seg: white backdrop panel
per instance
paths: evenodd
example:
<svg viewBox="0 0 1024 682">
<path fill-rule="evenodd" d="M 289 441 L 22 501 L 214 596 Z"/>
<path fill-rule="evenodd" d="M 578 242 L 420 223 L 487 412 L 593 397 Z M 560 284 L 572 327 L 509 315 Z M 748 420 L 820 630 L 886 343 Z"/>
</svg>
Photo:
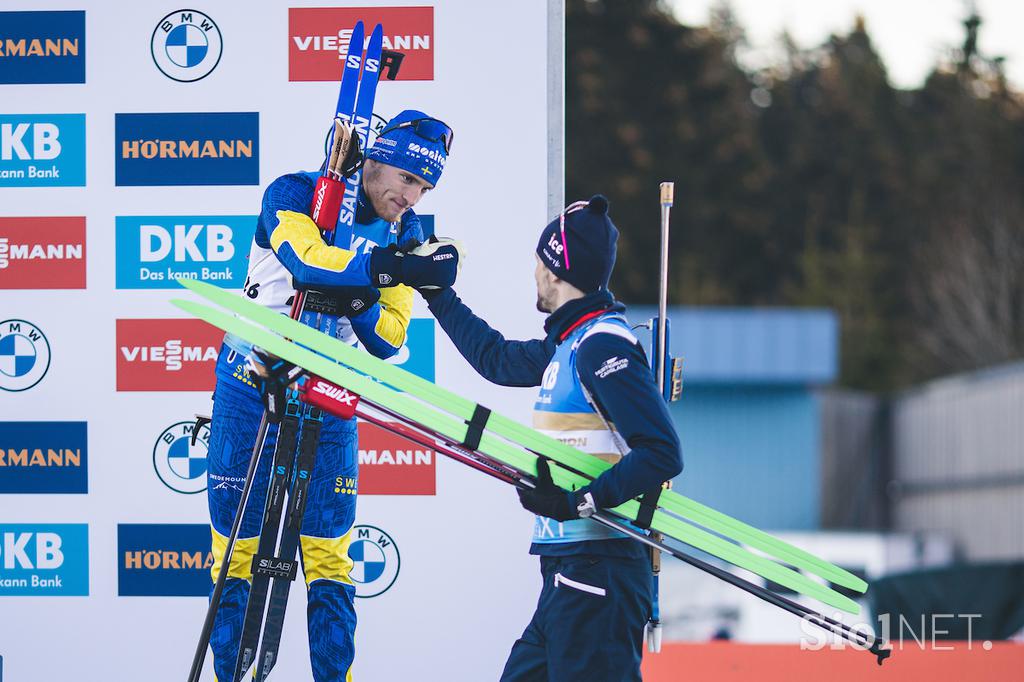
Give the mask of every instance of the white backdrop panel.
<svg viewBox="0 0 1024 682">
<path fill-rule="evenodd" d="M 86 216 L 87 288 L 78 290 L 0 290 L 0 319 L 25 318 L 46 332 L 53 359 L 45 379 L 25 393 L 0 392 L 2 422 L 87 421 L 89 494 L 0 494 L 0 524 L 88 524 L 89 596 L 4 596 L 1 603 L 0 640 L 4 680 L 16 681 L 184 680 L 206 606 L 202 597 L 118 596 L 118 524 L 207 523 L 205 494 L 187 495 L 170 490 L 153 472 L 153 448 L 157 435 L 169 425 L 210 409 L 208 391 L 120 392 L 116 389 L 116 320 L 184 317 L 168 303 L 177 290 L 116 288 L 115 216 L 255 216 L 264 187 L 278 174 L 316 166 L 337 93 L 336 83 L 288 81 L 288 8 L 328 4 L 304 1 L 245 3 L 209 0 L 194 8 L 215 20 L 225 43 L 222 60 L 208 77 L 186 84 L 162 76 L 150 55 L 150 37 L 160 18 L 178 7 L 169 4 L 50 1 L 45 8 L 86 11 L 86 83 L 58 85 L 0 85 L 0 114 L 86 114 L 86 187 L 0 188 L 0 216 Z M 541 1 L 506 3 L 446 0 L 411 4 L 433 7 L 433 81 L 382 82 L 375 109 L 387 117 L 404 108 L 420 108 L 449 122 L 456 132 L 454 148 L 438 190 L 425 197 L 418 210 L 435 216 L 438 233 L 462 238 L 471 252 L 456 289 L 474 309 L 513 339 L 541 335 L 542 316 L 533 310 L 532 254 L 537 234 L 547 219 L 548 69 L 547 49 L 548 5 Z M 438 463 L 436 496 L 361 496 L 357 522 L 385 528 L 401 548 L 401 572 L 394 586 L 380 597 L 358 600 L 356 680 L 496 680 L 509 648 L 529 618 L 539 585 L 536 561 L 527 555 L 531 521 L 508 488 L 456 463 Z M 115 113 L 259 112 L 259 184 L 246 186 L 115 187 Z M 436 341 L 436 381 L 521 420 L 528 421 L 533 391 L 501 389 L 479 379 L 439 331 Z M 301 580 L 293 591 L 277 680 L 309 679 Z M 4 10 L 36 9 L 27 3 L 5 3 Z M 430 316 L 420 300 L 413 316 Z M 365 0 L 358 7 L 388 6 Z M 213 679 L 209 660 L 204 679 Z"/>
</svg>

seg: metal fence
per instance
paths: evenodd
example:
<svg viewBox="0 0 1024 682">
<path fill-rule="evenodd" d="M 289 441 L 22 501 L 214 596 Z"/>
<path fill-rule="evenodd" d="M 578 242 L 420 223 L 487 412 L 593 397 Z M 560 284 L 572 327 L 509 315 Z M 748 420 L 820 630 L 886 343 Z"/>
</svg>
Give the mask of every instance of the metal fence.
<svg viewBox="0 0 1024 682">
<path fill-rule="evenodd" d="M 942 530 L 951 534 L 963 555 L 971 561 L 1024 558 L 1024 362 L 933 382 L 900 396 L 893 405 L 892 426 L 893 467 L 892 498 L 893 523 L 895 530 Z"/>
<path fill-rule="evenodd" d="M 938 380 L 888 399 L 844 391 L 822 392 L 822 518 L 825 528 L 887 529 L 906 532 L 939 532 L 950 536 L 963 559 L 974 561 L 1018 559 L 1024 557 L 1024 362 Z"/>
</svg>

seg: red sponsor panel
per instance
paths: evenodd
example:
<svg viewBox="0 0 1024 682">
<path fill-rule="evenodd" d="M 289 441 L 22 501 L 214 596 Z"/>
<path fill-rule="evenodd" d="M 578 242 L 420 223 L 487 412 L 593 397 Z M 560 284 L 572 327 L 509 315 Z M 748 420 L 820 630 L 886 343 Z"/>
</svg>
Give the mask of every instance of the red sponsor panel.
<svg viewBox="0 0 1024 682">
<path fill-rule="evenodd" d="M 0 222 L 0 289 L 84 289 L 86 285 L 86 217 L 1 217 Z"/>
<path fill-rule="evenodd" d="M 359 470 L 358 491 L 360 495 L 436 495 L 436 452 L 372 424 L 360 421 L 358 425 L 359 449 Z"/>
<path fill-rule="evenodd" d="M 337 82 L 340 78 L 353 27 L 360 20 L 364 22 L 367 42 L 374 26 L 379 22 L 384 28 L 383 48 L 400 51 L 405 55 L 396 80 L 434 80 L 434 7 L 365 7 L 361 8 L 289 8 L 289 81 L 322 81 Z"/>
<path fill-rule="evenodd" d="M 118 319 L 116 323 L 116 371 L 117 391 L 208 391 L 213 389 L 215 382 L 215 363 L 224 332 L 200 320 L 190 319 Z"/>
</svg>

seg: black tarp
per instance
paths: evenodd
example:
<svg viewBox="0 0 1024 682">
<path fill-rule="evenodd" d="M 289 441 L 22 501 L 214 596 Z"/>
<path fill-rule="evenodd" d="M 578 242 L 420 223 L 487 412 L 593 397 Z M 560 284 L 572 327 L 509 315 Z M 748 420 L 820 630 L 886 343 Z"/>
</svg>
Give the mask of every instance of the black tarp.
<svg viewBox="0 0 1024 682">
<path fill-rule="evenodd" d="M 1008 638 L 1024 630 L 1024 562 L 960 565 L 888 576 L 872 582 L 868 593 L 876 623 L 887 614 L 894 636 L 900 626 L 926 640 L 1000 640 Z"/>
</svg>

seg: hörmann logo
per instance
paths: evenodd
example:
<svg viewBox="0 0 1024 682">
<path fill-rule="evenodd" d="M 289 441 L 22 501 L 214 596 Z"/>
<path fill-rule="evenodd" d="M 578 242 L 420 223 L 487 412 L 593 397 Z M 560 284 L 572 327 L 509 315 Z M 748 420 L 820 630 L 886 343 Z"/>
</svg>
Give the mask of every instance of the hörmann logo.
<svg viewBox="0 0 1024 682">
<path fill-rule="evenodd" d="M 82 186 L 86 185 L 85 162 L 85 114 L 0 114 L 0 187 L 59 186 Z"/>
<path fill-rule="evenodd" d="M 405 56 L 396 80 L 434 80 L 434 7 L 368 7 L 364 8 L 289 8 L 289 81 L 337 81 L 341 63 L 346 57 L 353 28 L 360 19 L 365 23 L 367 42 L 373 27 L 380 22 L 384 28 L 383 48 L 404 52 Z"/>
<path fill-rule="evenodd" d="M 117 391 L 201 391 L 212 390 L 214 383 L 214 367 L 223 336 L 223 332 L 199 320 L 191 319 L 119 319 L 116 323 L 117 355 Z"/>
<path fill-rule="evenodd" d="M 0 524 L 0 596 L 85 596 L 89 595 L 88 529 L 86 524 Z"/>
<path fill-rule="evenodd" d="M 118 524 L 118 595 L 126 596 L 208 596 L 211 586 L 210 569 L 213 563 L 209 525 L 204 524 Z"/>
<path fill-rule="evenodd" d="M 258 113 L 195 113 L 115 114 L 115 185 L 120 186 L 244 185 L 259 184 L 259 130 Z"/>
<path fill-rule="evenodd" d="M 85 250 L 86 226 L 84 217 L 36 217 L 8 218 L 0 217 L 0 289 L 84 289 L 86 285 L 86 269 Z"/>
<path fill-rule="evenodd" d="M 0 84 L 38 84 L 85 83 L 85 11 L 10 11 L 0 12 Z"/>
<path fill-rule="evenodd" d="M 436 452 L 431 449 L 369 423 L 361 421 L 358 425 L 359 463 L 359 495 L 436 495 Z"/>
<path fill-rule="evenodd" d="M 178 289 L 175 279 L 179 277 L 199 280 L 232 289 L 242 288 L 246 276 L 248 251 L 256 226 L 256 216 L 117 216 L 116 221 L 116 280 L 118 289 Z"/>
<path fill-rule="evenodd" d="M 0 422 L 0 493 L 11 494 L 83 494 L 88 492 L 87 422 L 41 422 Z"/>
</svg>

